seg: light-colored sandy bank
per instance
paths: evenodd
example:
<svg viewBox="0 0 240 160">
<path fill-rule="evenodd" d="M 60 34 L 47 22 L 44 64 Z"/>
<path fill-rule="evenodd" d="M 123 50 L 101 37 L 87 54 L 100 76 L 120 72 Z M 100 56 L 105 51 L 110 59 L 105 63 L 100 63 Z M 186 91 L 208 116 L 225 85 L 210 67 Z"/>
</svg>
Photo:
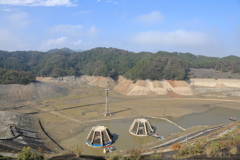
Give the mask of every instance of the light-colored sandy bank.
<svg viewBox="0 0 240 160">
<path fill-rule="evenodd" d="M 178 81 L 164 80 L 160 81 L 142 80 L 137 80 L 136 83 L 121 76 L 119 76 L 118 84 L 114 87 L 114 90 L 122 94 L 129 95 L 164 95 L 171 91 L 181 95 L 191 95 L 194 93 L 193 92 L 190 85 L 185 81 Z"/>
<path fill-rule="evenodd" d="M 192 95 L 201 93 L 203 93 L 198 91 L 199 89 L 203 90 L 202 86 L 203 88 L 204 86 L 204 93 L 208 92 L 208 88 L 210 89 L 209 91 L 214 92 L 216 89 L 216 92 L 224 91 L 229 90 L 227 91 L 233 92 L 231 94 L 235 93 L 237 91 L 236 90 L 240 89 L 240 80 L 236 79 L 193 79 L 181 81 L 163 80 L 159 81 L 143 80 L 137 80 L 136 83 L 121 76 L 119 76 L 119 78 L 118 82 L 116 86 L 114 86 L 114 90 L 122 94 L 127 95 L 164 95 L 170 92 L 173 92 L 179 95 Z M 233 95 L 238 96 L 240 95 L 236 93 L 236 94 Z"/>
<path fill-rule="evenodd" d="M 232 87 L 236 88 L 240 88 L 240 79 L 190 79 L 189 83 L 191 86 L 200 87 L 198 86 L 203 87 L 210 87 L 223 88 Z"/>
<path fill-rule="evenodd" d="M 164 80 L 154 81 L 148 80 L 140 80 L 134 81 L 127 79 L 122 76 L 119 76 L 117 81 L 116 81 L 109 77 L 93 76 L 88 76 L 84 75 L 79 77 L 74 76 L 62 77 L 52 78 L 54 77 L 38 77 L 37 80 L 39 81 L 52 83 L 59 84 L 69 84 L 72 88 L 76 87 L 87 86 L 93 86 L 105 88 L 114 88 L 112 89 L 121 94 L 130 96 L 135 95 L 165 95 L 169 93 L 178 95 L 182 95 L 186 96 L 191 95 L 210 92 L 215 92 L 230 91 L 233 96 L 233 94 L 238 96 L 240 95 L 238 92 L 235 94 L 236 89 L 240 89 L 240 80 L 236 79 L 193 79 L 180 81 Z M 230 93 L 225 93 L 228 94 Z"/>
</svg>

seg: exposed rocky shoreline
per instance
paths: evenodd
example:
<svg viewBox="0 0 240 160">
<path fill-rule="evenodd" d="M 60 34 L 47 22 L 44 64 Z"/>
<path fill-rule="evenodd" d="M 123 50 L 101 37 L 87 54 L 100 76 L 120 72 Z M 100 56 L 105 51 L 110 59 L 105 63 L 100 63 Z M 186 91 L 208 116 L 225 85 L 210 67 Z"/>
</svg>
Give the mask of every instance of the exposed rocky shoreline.
<svg viewBox="0 0 240 160">
<path fill-rule="evenodd" d="M 39 126 L 38 118 L 42 120 L 43 125 L 50 136 L 58 132 L 54 137 L 57 142 L 75 135 L 84 129 L 87 126 L 80 124 L 84 121 L 94 121 L 105 118 L 102 114 L 105 102 L 105 88 L 111 88 L 111 98 L 109 103 L 116 107 L 111 110 L 114 114 L 111 118 L 127 117 L 143 115 L 147 113 L 151 116 L 166 117 L 179 117 L 187 114 L 204 112 L 214 107 L 222 107 L 235 109 L 239 109 L 238 105 L 240 93 L 240 80 L 236 79 L 192 79 L 184 81 L 174 81 L 164 80 L 160 81 L 140 80 L 136 81 L 135 83 L 120 76 L 117 81 L 107 77 L 82 76 L 78 77 L 72 76 L 69 77 L 38 77 L 37 82 L 26 85 L 19 85 L 15 84 L 7 85 L 0 85 L 0 132 L 2 140 L 0 140 L 0 148 L 10 149 L 19 152 L 23 146 L 31 144 L 36 151 L 39 145 L 43 147 L 52 143 Z M 13 137 L 13 141 L 5 142 L 4 138 L 8 139 Z M 147 108 L 153 107 L 154 112 L 150 112 Z M 11 132 L 18 132 L 22 134 L 11 135 Z M 11 126 L 16 126 L 15 130 L 11 130 Z M 61 127 L 65 124 L 66 128 Z M 12 114 L 9 112 L 18 112 Z M 33 135 L 29 137 L 24 135 Z M 40 142 L 42 138 L 43 142 Z M 37 134 L 32 133 L 37 132 Z"/>
</svg>

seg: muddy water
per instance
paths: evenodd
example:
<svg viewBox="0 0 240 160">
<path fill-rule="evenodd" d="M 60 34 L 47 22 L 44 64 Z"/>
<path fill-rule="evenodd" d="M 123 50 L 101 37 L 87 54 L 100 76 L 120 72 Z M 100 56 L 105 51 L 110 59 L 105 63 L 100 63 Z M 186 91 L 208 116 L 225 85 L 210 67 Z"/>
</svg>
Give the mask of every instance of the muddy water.
<svg viewBox="0 0 240 160">
<path fill-rule="evenodd" d="M 115 143 L 114 142 L 114 147 L 115 147 L 119 150 L 123 150 L 132 148 L 143 145 L 152 141 L 155 141 L 159 139 L 150 136 L 144 137 L 138 137 L 134 136 L 129 133 L 129 129 L 134 119 L 135 118 L 127 118 L 129 119 L 119 120 L 115 120 L 100 122 L 97 125 L 101 125 L 105 126 L 105 127 L 109 128 L 110 132 L 113 134 Z M 82 144 L 80 145 L 84 148 L 84 152 L 93 154 L 98 155 L 102 153 L 104 149 L 97 149 L 89 147 L 85 144 L 85 139 L 93 126 L 96 126 L 96 125 L 94 125 L 90 127 L 86 127 L 83 132 L 82 132 L 75 136 L 68 139 L 66 139 L 60 142 L 60 145 L 64 147 L 64 146 L 68 146 L 75 143 L 78 144 Z M 149 120 L 154 128 L 156 128 L 156 132 L 164 136 L 170 135 L 172 133 L 180 132 L 181 130 L 172 124 L 164 120 L 154 119 L 149 119 Z"/>
<path fill-rule="evenodd" d="M 158 139 L 151 137 L 137 137 L 130 134 L 128 130 L 134 119 L 135 118 L 129 118 L 122 120 L 115 120 L 100 122 L 96 125 L 102 125 L 109 128 L 110 132 L 113 134 L 115 143 L 114 142 L 114 146 L 119 150 L 123 150 L 132 148 L 156 141 L 160 141 Z M 239 119 L 240 117 L 240 111 L 231 109 L 221 108 L 215 108 L 208 111 L 201 113 L 187 115 L 177 119 L 173 119 L 172 121 L 185 128 L 200 125 L 212 125 L 232 123 L 228 119 L 231 115 Z M 90 129 L 97 124 L 84 128 L 84 131 L 73 137 L 64 140 L 59 143 L 64 147 L 69 146 L 73 144 L 80 144 L 84 150 L 85 153 L 99 155 L 103 153 L 103 149 L 98 149 L 89 147 L 85 144 L 85 140 L 90 130 Z M 148 118 L 154 128 L 156 128 L 156 132 L 163 136 L 167 136 L 173 133 L 179 132 L 181 131 L 178 127 L 164 120 Z"/>
<path fill-rule="evenodd" d="M 214 108 L 202 113 L 191 114 L 189 115 L 183 116 L 177 119 L 171 120 L 173 121 L 179 125 L 184 128 L 188 128 L 193 126 L 202 125 L 212 125 L 225 124 L 232 123 L 229 119 L 229 117 L 235 117 L 238 119 L 240 119 L 240 110 L 229 109 L 225 108 L 217 107 L 219 108 Z"/>
</svg>

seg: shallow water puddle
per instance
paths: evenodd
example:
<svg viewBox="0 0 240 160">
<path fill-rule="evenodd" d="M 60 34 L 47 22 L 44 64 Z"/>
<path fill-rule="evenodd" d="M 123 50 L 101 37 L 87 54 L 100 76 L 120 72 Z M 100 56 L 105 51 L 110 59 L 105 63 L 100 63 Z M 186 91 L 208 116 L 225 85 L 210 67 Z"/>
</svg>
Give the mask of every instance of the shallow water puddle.
<svg viewBox="0 0 240 160">
<path fill-rule="evenodd" d="M 139 137 L 131 135 L 129 131 L 130 126 L 135 118 L 126 118 L 128 119 L 116 120 L 112 120 L 100 122 L 96 124 L 86 128 L 76 136 L 66 139 L 60 142 L 60 146 L 66 147 L 75 144 L 81 145 L 85 153 L 93 154 L 95 155 L 99 155 L 103 153 L 103 148 L 94 148 L 90 147 L 85 144 L 85 139 L 89 133 L 89 132 L 93 126 L 102 125 L 108 128 L 114 137 L 114 147 L 116 147 L 118 151 L 133 148 L 139 146 L 144 145 L 153 141 L 161 141 L 158 139 L 150 136 L 144 137 Z M 239 119 L 240 117 L 240 111 L 231 109 L 223 108 L 215 108 L 208 111 L 202 113 L 192 114 L 181 117 L 177 119 L 171 120 L 179 125 L 184 128 L 200 125 L 214 125 L 232 123 L 228 118 L 233 116 Z M 147 118 L 155 129 L 157 133 L 165 137 L 173 133 L 181 132 L 182 130 L 170 123 L 164 120 L 158 119 Z"/>
<path fill-rule="evenodd" d="M 187 128 L 194 126 L 203 125 L 211 125 L 226 124 L 231 123 L 233 122 L 229 120 L 229 117 L 234 117 L 238 119 L 240 119 L 240 110 L 229 109 L 227 108 L 217 107 L 219 108 L 214 108 L 202 113 L 196 113 L 180 117 L 180 118 L 172 120 L 173 121 L 182 127 Z"/>
<path fill-rule="evenodd" d="M 145 137 L 141 137 L 133 136 L 133 135 L 129 133 L 129 129 L 134 119 L 135 118 L 127 118 L 129 119 L 119 120 L 115 120 L 100 122 L 95 125 L 90 126 L 92 127 L 87 127 L 81 132 L 77 135 L 73 137 L 64 140 L 60 142 L 60 145 L 64 147 L 69 146 L 73 144 L 77 144 L 82 146 L 82 147 L 86 153 L 91 153 L 97 155 L 102 153 L 104 149 L 98 149 L 90 147 L 85 144 L 85 139 L 89 133 L 89 132 L 93 126 L 102 125 L 108 128 L 114 137 L 114 144 L 113 144 L 117 149 L 118 150 L 123 150 L 132 148 L 146 144 L 152 141 L 155 141 L 159 139 L 149 136 Z M 180 132 L 181 130 L 177 127 L 170 123 L 164 120 L 148 118 L 153 127 L 156 128 L 156 132 L 160 134 L 160 135 L 167 136 L 171 134 L 172 133 Z"/>
</svg>

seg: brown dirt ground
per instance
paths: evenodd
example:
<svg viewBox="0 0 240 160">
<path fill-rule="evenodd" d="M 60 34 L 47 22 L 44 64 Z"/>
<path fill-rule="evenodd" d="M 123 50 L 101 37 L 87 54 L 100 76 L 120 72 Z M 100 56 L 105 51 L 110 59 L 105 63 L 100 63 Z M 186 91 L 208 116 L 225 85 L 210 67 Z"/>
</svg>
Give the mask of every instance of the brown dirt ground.
<svg viewBox="0 0 240 160">
<path fill-rule="evenodd" d="M 148 87 L 146 85 L 146 81 L 144 80 L 139 80 L 135 83 L 139 86 Z"/>
<path fill-rule="evenodd" d="M 180 81 L 166 80 L 172 87 L 186 87 L 188 86 L 184 83 L 186 82 Z"/>
<path fill-rule="evenodd" d="M 163 86 L 161 82 L 159 81 L 153 81 L 153 87 L 156 88 L 163 88 Z"/>
<path fill-rule="evenodd" d="M 171 98 L 182 98 L 182 96 L 178 94 L 173 91 L 169 91 L 166 96 L 166 97 Z"/>
<path fill-rule="evenodd" d="M 226 88 L 229 87 L 224 84 L 217 84 L 213 87 L 218 88 Z"/>
</svg>

